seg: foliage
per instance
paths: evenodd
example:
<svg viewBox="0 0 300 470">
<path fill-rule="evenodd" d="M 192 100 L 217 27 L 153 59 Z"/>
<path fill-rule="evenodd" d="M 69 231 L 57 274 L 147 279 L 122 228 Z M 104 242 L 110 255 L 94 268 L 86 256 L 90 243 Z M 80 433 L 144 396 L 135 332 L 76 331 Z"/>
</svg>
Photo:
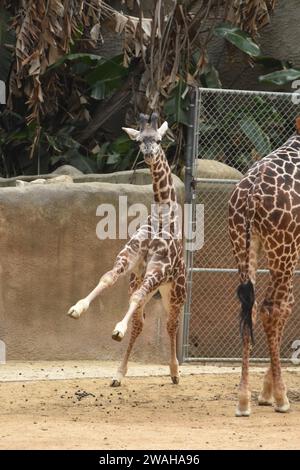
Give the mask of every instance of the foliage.
<svg viewBox="0 0 300 470">
<path fill-rule="evenodd" d="M 252 57 L 257 57 L 261 56 L 261 52 L 259 46 L 252 40 L 250 35 L 241 30 L 237 27 L 233 25 L 228 23 L 224 23 L 217 26 L 214 31 L 216 35 L 226 39 L 231 43 L 247 54 Z"/>
<path fill-rule="evenodd" d="M 21 0 L 0 0 L 0 79 L 6 81 L 8 92 L 7 106 L 0 116 L 0 171 L 3 176 L 47 172 L 64 163 L 70 163 L 85 172 L 104 172 L 128 169 L 135 163 L 136 149 L 120 130 L 125 120 L 127 126 L 133 126 L 138 112 L 159 111 L 170 123 L 171 129 L 166 149 L 175 166 L 179 170 L 187 122 L 187 92 L 189 86 L 222 87 L 218 69 L 209 62 L 207 48 L 214 35 L 224 38 L 228 45 L 239 48 L 252 63 L 270 64 L 272 59 L 262 57 L 255 40 L 258 29 L 268 23 L 275 2 L 270 0 L 235 1 L 177 0 L 167 12 L 162 0 L 155 0 L 153 15 L 145 19 L 142 2 L 126 1 L 130 15 L 113 9 L 107 2 L 95 0 Z M 105 29 L 123 37 L 123 54 L 108 59 L 97 54 L 95 47 L 100 42 Z M 139 16 L 133 17 L 130 10 L 135 6 L 139 6 Z M 257 145 L 261 145 L 262 133 L 258 132 Z M 254 123 L 248 120 L 243 132 Z M 216 18 L 208 23 L 207 18 Z M 118 122 L 117 129 L 112 123 Z"/>
<path fill-rule="evenodd" d="M 279 110 L 272 100 L 267 100 L 260 96 L 255 95 L 250 96 L 245 107 L 245 100 L 241 97 L 235 99 L 233 107 L 231 95 L 224 95 L 203 102 L 203 117 L 200 126 L 200 140 L 201 158 L 216 159 L 232 166 L 243 172 L 247 171 L 253 160 L 257 160 L 268 154 L 282 143 L 282 136 L 287 134 L 293 129 L 289 129 L 290 122 L 287 118 L 287 108 Z"/>
<path fill-rule="evenodd" d="M 262 82 L 267 83 L 273 85 L 285 85 L 290 82 L 291 82 L 300 78 L 300 70 L 298 69 L 288 68 L 290 69 L 285 69 L 281 70 L 265 75 L 260 76 L 259 79 Z"/>
</svg>

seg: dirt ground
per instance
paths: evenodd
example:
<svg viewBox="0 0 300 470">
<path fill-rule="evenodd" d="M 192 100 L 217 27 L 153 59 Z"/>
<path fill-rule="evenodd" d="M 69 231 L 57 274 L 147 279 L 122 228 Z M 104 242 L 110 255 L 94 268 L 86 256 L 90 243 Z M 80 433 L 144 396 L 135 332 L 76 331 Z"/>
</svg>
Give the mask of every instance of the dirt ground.
<svg viewBox="0 0 300 470">
<path fill-rule="evenodd" d="M 252 373 L 252 415 L 248 418 L 235 418 L 234 414 L 239 374 L 237 368 L 231 368 L 231 373 L 184 373 L 179 385 L 173 385 L 167 376 L 154 376 L 128 377 L 120 388 L 109 388 L 107 378 L 74 378 L 46 380 L 23 380 L 21 375 L 16 381 L 0 380 L 0 449 L 183 449 L 300 449 L 300 369 L 285 372 L 291 403 L 291 411 L 286 414 L 278 414 L 270 407 L 259 407 L 256 403 L 262 380 L 262 371 Z"/>
</svg>

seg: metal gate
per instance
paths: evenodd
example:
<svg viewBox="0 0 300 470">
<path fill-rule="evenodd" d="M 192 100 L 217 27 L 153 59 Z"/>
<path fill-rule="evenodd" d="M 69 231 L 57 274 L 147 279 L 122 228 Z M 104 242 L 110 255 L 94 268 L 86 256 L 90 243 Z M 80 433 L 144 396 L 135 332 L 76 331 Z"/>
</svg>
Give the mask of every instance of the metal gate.
<svg viewBox="0 0 300 470">
<path fill-rule="evenodd" d="M 217 360 L 228 361 L 240 360 L 241 350 L 238 315 L 240 307 L 236 297 L 236 291 L 239 281 L 227 230 L 227 208 L 229 198 L 235 184 L 254 162 L 282 145 L 294 133 L 296 116 L 300 114 L 300 94 L 227 90 L 201 88 L 193 91 L 193 97 L 191 101 L 185 177 L 186 191 L 186 202 L 192 202 L 188 223 L 190 232 L 196 228 L 195 211 L 196 204 L 204 204 L 204 225 L 195 229 L 204 231 L 204 245 L 200 250 L 194 251 L 187 246 L 186 255 L 188 274 L 188 296 L 184 311 L 181 357 L 183 361 Z M 291 316 L 286 326 L 281 352 L 283 360 L 290 360 L 300 337 L 300 270 L 297 269 L 295 279 L 295 305 Z M 255 330 L 255 345 L 252 352 L 252 358 L 257 361 L 264 361 L 268 356 L 268 350 L 261 322 L 258 320 Z M 268 284 L 269 274 L 264 260 L 259 261 L 256 289 L 258 305 L 262 300 Z M 199 178 L 197 170 L 199 164 L 201 169 Z"/>
</svg>

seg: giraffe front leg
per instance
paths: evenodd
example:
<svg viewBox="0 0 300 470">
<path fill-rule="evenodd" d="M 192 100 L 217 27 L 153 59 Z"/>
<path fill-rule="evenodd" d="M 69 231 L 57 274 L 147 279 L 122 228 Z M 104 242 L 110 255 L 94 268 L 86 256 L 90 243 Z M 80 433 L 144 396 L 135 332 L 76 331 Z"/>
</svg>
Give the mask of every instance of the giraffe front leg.
<svg viewBox="0 0 300 470">
<path fill-rule="evenodd" d="M 261 392 L 258 398 L 258 404 L 261 406 L 272 406 L 273 404 L 273 385 L 272 370 L 270 366 L 269 368 L 265 374 L 263 382 L 263 387 Z"/>
<path fill-rule="evenodd" d="M 81 314 L 88 310 L 90 304 L 88 300 L 86 298 L 80 300 L 74 305 L 70 308 L 67 314 L 69 316 L 72 318 L 77 319 L 81 316 Z"/>
<path fill-rule="evenodd" d="M 280 313 L 280 307 L 274 304 L 268 308 L 265 305 L 263 308 L 263 313 L 262 317 L 264 329 L 267 336 L 271 360 L 271 365 L 270 369 L 272 377 L 273 393 L 275 405 L 275 411 L 284 413 L 288 411 L 290 407 L 289 401 L 286 392 L 286 388 L 282 378 L 280 361 L 279 344 L 279 336 L 278 332 Z"/>
<path fill-rule="evenodd" d="M 266 372 L 264 377 L 262 390 L 259 396 L 258 400 L 258 404 L 262 406 L 271 406 L 274 404 L 273 391 L 273 384 L 272 369 L 270 365 Z M 286 308 L 281 320 L 278 326 L 278 337 L 279 347 L 280 349 L 283 333 L 284 327 L 288 317 L 290 315 L 292 308 L 293 303 L 294 305 L 294 298 L 292 293 L 289 298 L 289 304 Z"/>
<path fill-rule="evenodd" d="M 168 320 L 167 325 L 167 330 L 170 338 L 171 352 L 170 365 L 169 363 L 170 370 L 170 374 L 173 384 L 179 384 L 180 377 L 179 368 L 179 363 L 177 357 L 176 351 L 177 337 L 178 324 L 179 324 L 178 318 L 180 314 L 181 309 L 179 309 L 175 314 L 174 310 L 172 313 L 173 317 Z"/>
<path fill-rule="evenodd" d="M 86 311 L 87 311 L 92 301 L 102 293 L 106 288 L 110 287 L 115 284 L 120 277 L 125 275 L 138 261 L 139 257 L 139 253 L 138 248 L 134 244 L 134 240 L 130 240 L 123 250 L 119 253 L 112 269 L 104 274 L 101 278 L 98 284 L 85 298 L 80 300 L 74 305 L 70 308 L 67 314 L 72 318 L 77 319 Z"/>
<path fill-rule="evenodd" d="M 168 315 L 167 330 L 170 340 L 170 361 L 169 366 L 171 379 L 174 384 L 179 384 L 180 377 L 179 368 L 179 363 L 177 357 L 177 334 L 181 310 L 185 300 L 186 295 L 185 284 L 185 276 L 183 275 L 173 283 L 161 287 L 160 289 L 163 304 Z"/>
<path fill-rule="evenodd" d="M 99 296 L 104 289 L 114 284 L 118 278 L 121 273 L 118 273 L 117 269 L 113 269 L 102 276 L 97 286 L 88 295 L 88 296 L 80 300 L 74 305 L 70 308 L 67 314 L 72 318 L 77 319 L 85 312 L 87 311 L 89 307 L 91 302 L 98 296 Z"/>
</svg>

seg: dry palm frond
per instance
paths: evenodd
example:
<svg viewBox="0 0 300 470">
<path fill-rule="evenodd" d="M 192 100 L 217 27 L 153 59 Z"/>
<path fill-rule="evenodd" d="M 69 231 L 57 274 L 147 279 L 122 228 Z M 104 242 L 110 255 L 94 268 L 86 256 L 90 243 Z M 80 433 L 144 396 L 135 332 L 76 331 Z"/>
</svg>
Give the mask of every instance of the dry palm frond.
<svg viewBox="0 0 300 470">
<path fill-rule="evenodd" d="M 199 1 L 193 8 L 187 4 L 194 2 L 175 2 L 172 10 L 166 14 L 161 0 L 157 0 L 154 15 L 151 22 L 147 23 L 148 29 L 143 34 L 143 43 L 147 45 L 144 54 L 146 68 L 142 82 L 149 109 L 159 109 L 164 101 L 176 86 L 180 78 L 189 84 L 195 79 L 190 73 L 190 63 L 192 54 L 197 50 L 203 51 L 201 55 L 205 56 L 207 37 L 213 27 L 213 23 L 203 35 L 203 25 L 211 12 L 215 7 L 215 2 Z M 136 34 L 126 38 L 126 49 L 134 55 L 138 49 L 138 43 L 142 42 Z M 194 74 L 197 75 L 205 63 L 200 60 Z M 135 28 L 136 33 L 140 33 L 141 29 L 145 31 L 144 20 L 142 20 L 142 29 Z"/>
<path fill-rule="evenodd" d="M 124 65 L 128 66 L 134 58 L 139 58 L 144 63 L 144 68 L 135 97 L 135 107 L 144 112 L 154 109 L 161 109 L 165 101 L 181 79 L 188 84 L 198 85 L 197 79 L 207 66 L 207 46 L 212 37 L 213 29 L 217 22 L 228 19 L 230 15 L 233 22 L 243 28 L 248 27 L 246 23 L 241 21 L 242 15 L 242 5 L 247 6 L 250 24 L 255 24 L 257 28 L 263 25 L 262 9 L 249 10 L 250 4 L 255 3 L 262 6 L 268 3 L 269 10 L 274 7 L 274 1 L 238 2 L 234 0 L 215 1 L 211 0 L 192 0 L 184 2 L 174 2 L 173 8 L 166 13 L 163 0 L 156 0 L 154 12 L 151 18 L 144 18 L 142 2 L 140 2 L 140 17 L 134 17 L 115 10 L 102 1 L 102 9 L 103 23 L 118 34 L 123 34 Z M 81 139 L 86 140 L 98 129 L 113 108 L 110 100 L 96 112 L 89 126 L 81 135 Z M 190 68 L 191 57 L 196 51 L 200 52 L 196 66 L 191 75 Z M 128 92 L 126 90 L 126 100 L 127 104 L 129 97 Z M 119 99 L 120 106 L 124 104 L 124 100 Z"/>
<path fill-rule="evenodd" d="M 91 0 L 87 2 L 80 0 L 24 0 L 12 4 L 7 0 L 6 5 L 14 15 L 12 25 L 16 32 L 16 63 L 13 76 L 16 86 L 11 85 L 13 90 L 22 88 L 25 92 L 29 111 L 28 121 L 39 120 L 41 111 L 47 108 L 47 112 L 52 112 L 48 105 L 44 89 L 49 88 L 48 77 L 44 77 L 46 70 L 61 57 L 69 51 L 74 37 L 79 35 L 82 27 L 89 30 L 88 40 L 91 45 L 100 37 L 100 28 L 101 2 L 97 0 Z M 54 80 L 56 75 L 52 75 L 50 79 Z M 51 99 L 52 105 L 55 100 Z M 52 86 L 52 90 L 56 88 Z"/>
<path fill-rule="evenodd" d="M 243 30 L 253 36 L 257 35 L 258 30 L 270 23 L 270 13 L 274 10 L 275 6 L 276 0 L 233 0 L 231 7 L 229 11 L 228 19 L 231 21 Z"/>
<path fill-rule="evenodd" d="M 166 97 L 177 83 L 179 71 L 187 81 L 190 57 L 196 47 L 201 50 L 204 59 L 210 34 L 206 34 L 206 40 L 200 40 L 202 26 L 209 17 L 219 15 L 222 7 L 226 6 L 229 18 L 243 29 L 253 34 L 268 21 L 268 13 L 274 8 L 275 0 L 234 0 L 220 1 L 204 0 L 181 2 L 175 2 L 172 10 L 166 14 L 163 0 L 156 0 L 153 18 L 144 18 L 142 2 L 137 2 L 141 12 L 140 17 L 129 16 L 117 11 L 101 0 L 21 0 L 13 2 L 6 0 L 5 4 L 14 15 L 13 23 L 16 33 L 16 62 L 10 81 L 10 89 L 15 94 L 22 88 L 25 93 L 29 110 L 28 121 L 39 121 L 42 112 L 56 112 L 56 95 L 60 90 L 55 72 L 45 75 L 46 70 L 61 57 L 70 51 L 70 47 L 76 36 L 81 38 L 83 44 L 91 46 L 101 38 L 101 24 L 105 22 L 112 30 L 124 36 L 124 64 L 128 66 L 133 57 L 142 57 L 146 67 L 145 76 L 150 78 L 145 90 L 151 109 L 158 106 L 160 97 Z M 135 1 L 122 2 L 132 9 Z M 55 92 L 49 97 L 45 91 L 50 89 Z M 57 82 L 57 93 L 54 91 Z M 202 59 L 199 64 L 206 61 Z"/>
<path fill-rule="evenodd" d="M 166 14 L 162 0 L 157 0 L 152 18 L 144 18 L 141 7 L 139 19 L 116 11 L 102 3 L 102 12 L 106 25 L 123 36 L 124 65 L 128 66 L 134 58 L 142 62 L 143 67 L 139 63 L 139 69 L 144 68 L 138 86 L 138 93 L 133 94 L 136 98 L 135 104 L 140 111 L 159 110 L 181 78 L 188 83 L 196 83 L 195 76 L 205 65 L 205 42 L 207 38 L 207 31 L 202 46 L 202 22 L 206 21 L 213 4 L 205 0 L 197 2 L 197 6 L 191 13 L 185 5 L 175 2 L 172 10 Z M 122 90 L 122 94 L 115 103 L 114 98 L 103 104 L 97 110 L 90 124 L 80 135 L 80 142 L 89 139 L 116 106 L 122 106 L 129 101 L 128 86 L 132 80 L 129 79 Z M 190 73 L 190 59 L 193 52 L 198 49 L 199 45 L 203 53 L 202 60 L 199 60 L 194 77 Z M 132 81 L 136 83 L 136 77 Z M 114 102 L 113 108 L 110 103 Z"/>
<path fill-rule="evenodd" d="M 159 110 L 181 79 L 188 84 L 196 84 L 199 75 L 207 65 L 207 46 L 212 37 L 213 28 L 217 22 L 227 19 L 253 35 L 269 21 L 269 14 L 274 8 L 275 0 L 198 0 L 174 1 L 172 8 L 166 11 L 164 0 L 154 0 L 155 9 L 151 18 L 144 18 L 142 1 L 121 0 L 120 9 L 123 3 L 131 10 L 135 4 L 141 9 L 138 17 L 128 15 L 116 10 L 102 0 L 0 0 L 12 15 L 12 25 L 16 33 L 15 63 L 12 67 L 9 82 L 10 97 L 8 103 L 13 106 L 13 96 L 24 95 L 28 108 L 27 122 L 37 122 L 37 133 L 31 153 L 39 139 L 38 133 L 41 125 L 42 117 L 54 115 L 59 109 L 59 102 L 63 99 L 69 101 L 63 122 L 67 115 L 80 119 L 90 120 L 89 127 L 82 132 L 80 141 L 86 140 L 111 116 L 127 104 L 133 91 L 137 91 L 135 105 L 140 111 Z M 93 117 L 89 116 L 85 107 L 79 106 L 85 99 L 76 83 L 71 86 L 65 76 L 62 82 L 59 72 L 56 68 L 49 71 L 49 67 L 70 51 L 71 45 L 76 44 L 76 51 L 89 50 L 102 38 L 101 29 L 104 24 L 116 33 L 123 36 L 124 65 L 136 68 L 121 89 L 112 97 L 97 107 Z M 196 65 L 192 73 L 190 68 L 191 58 L 196 50 L 199 54 Z"/>
<path fill-rule="evenodd" d="M 121 4 L 122 2 L 122 4 L 126 4 L 127 8 L 131 10 L 135 7 L 134 6 L 135 0 L 122 0 Z M 139 0 L 138 1 L 139 3 Z"/>
</svg>

